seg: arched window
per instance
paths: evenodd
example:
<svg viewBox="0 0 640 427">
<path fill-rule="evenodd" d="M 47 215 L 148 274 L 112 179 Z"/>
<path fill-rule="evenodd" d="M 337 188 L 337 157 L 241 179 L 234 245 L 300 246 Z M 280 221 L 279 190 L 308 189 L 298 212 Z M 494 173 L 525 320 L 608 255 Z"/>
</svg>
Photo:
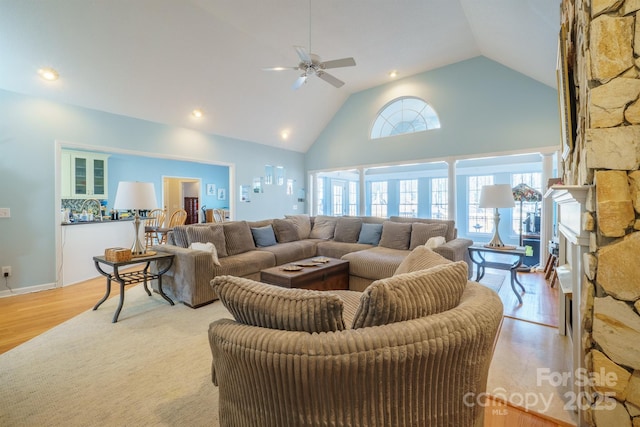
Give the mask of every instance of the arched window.
<svg viewBox="0 0 640 427">
<path fill-rule="evenodd" d="M 403 134 L 425 131 L 429 129 L 436 129 L 440 128 L 440 121 L 434 109 L 421 99 L 416 97 L 402 97 L 396 99 L 385 105 L 378 114 L 371 131 L 371 139 L 374 139 Z"/>
</svg>

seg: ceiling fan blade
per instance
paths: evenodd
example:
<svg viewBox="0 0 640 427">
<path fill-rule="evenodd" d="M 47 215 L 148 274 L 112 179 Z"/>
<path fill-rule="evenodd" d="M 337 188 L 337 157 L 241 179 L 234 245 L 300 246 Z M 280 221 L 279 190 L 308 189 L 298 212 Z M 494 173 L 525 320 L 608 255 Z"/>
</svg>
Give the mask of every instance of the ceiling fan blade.
<svg viewBox="0 0 640 427">
<path fill-rule="evenodd" d="M 277 67 L 265 67 L 261 69 L 264 71 L 273 71 L 292 70 L 298 70 L 298 67 L 285 67 L 279 66 Z"/>
<path fill-rule="evenodd" d="M 327 61 L 323 62 L 321 66 L 323 69 L 327 69 L 344 67 L 355 66 L 356 64 L 354 58 L 350 57 L 351 58 L 345 58 L 334 60 Z"/>
<path fill-rule="evenodd" d="M 300 46 L 294 46 L 294 48 L 299 56 L 300 60 L 306 64 L 311 64 L 312 62 L 311 56 L 309 54 L 305 48 Z"/>
<path fill-rule="evenodd" d="M 295 90 L 299 89 L 306 81 L 307 80 L 307 76 L 303 74 L 296 80 L 292 86 L 292 89 Z"/>
<path fill-rule="evenodd" d="M 342 87 L 345 83 L 344 82 L 329 74 L 325 72 L 319 71 L 318 73 L 317 71 L 317 76 L 337 88 L 338 88 Z"/>
</svg>

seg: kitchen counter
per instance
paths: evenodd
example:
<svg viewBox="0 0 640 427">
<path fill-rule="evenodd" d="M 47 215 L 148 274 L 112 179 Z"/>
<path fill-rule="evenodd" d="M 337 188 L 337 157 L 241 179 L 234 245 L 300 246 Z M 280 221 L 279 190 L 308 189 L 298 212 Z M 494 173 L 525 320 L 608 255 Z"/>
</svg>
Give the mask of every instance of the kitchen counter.
<svg viewBox="0 0 640 427">
<path fill-rule="evenodd" d="M 88 221 L 79 221 L 67 223 L 61 223 L 62 226 L 81 225 L 96 224 L 111 223 L 130 222 L 131 222 L 135 219 L 132 217 L 128 218 L 126 218 L 115 220 L 106 220 L 98 221 L 100 220 Z M 147 218 L 141 218 L 141 221 L 145 221 L 143 220 Z"/>
<path fill-rule="evenodd" d="M 60 224 L 61 245 L 59 249 L 61 253 L 61 279 L 63 286 L 94 278 L 98 276 L 94 265 L 93 256 L 104 255 L 105 248 L 122 247 L 128 248 L 132 246 L 134 238 L 133 217 L 120 220 L 111 220 Z M 140 230 L 140 240 L 144 243 L 144 227 L 141 223 Z"/>
</svg>

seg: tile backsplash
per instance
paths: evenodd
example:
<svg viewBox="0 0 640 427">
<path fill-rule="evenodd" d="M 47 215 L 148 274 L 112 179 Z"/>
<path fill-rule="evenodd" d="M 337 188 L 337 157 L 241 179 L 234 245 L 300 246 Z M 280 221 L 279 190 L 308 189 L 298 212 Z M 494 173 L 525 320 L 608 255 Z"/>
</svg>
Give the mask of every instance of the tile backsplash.
<svg viewBox="0 0 640 427">
<path fill-rule="evenodd" d="M 72 213 L 82 213 L 82 204 L 88 199 L 61 199 L 61 209 L 68 209 Z M 88 213 L 92 213 L 95 215 L 100 214 L 97 211 L 97 207 L 95 203 L 89 203 L 86 207 Z M 102 200 L 99 200 L 103 205 L 106 204 L 106 199 Z M 107 213 L 111 209 L 107 207 Z"/>
<path fill-rule="evenodd" d="M 101 204 L 101 205 L 106 207 L 104 214 L 106 215 L 110 215 L 113 208 L 107 205 L 107 199 L 61 199 L 61 209 L 64 210 L 68 209 L 70 214 L 78 216 L 82 213 L 83 205 L 86 200 L 98 200 Z M 100 215 L 97 209 L 96 203 L 92 202 L 84 206 L 88 214 L 92 214 L 96 217 Z M 139 213 L 141 217 L 145 217 L 149 210 L 140 210 Z M 119 210 L 120 213 L 125 212 L 133 212 L 130 210 Z"/>
</svg>

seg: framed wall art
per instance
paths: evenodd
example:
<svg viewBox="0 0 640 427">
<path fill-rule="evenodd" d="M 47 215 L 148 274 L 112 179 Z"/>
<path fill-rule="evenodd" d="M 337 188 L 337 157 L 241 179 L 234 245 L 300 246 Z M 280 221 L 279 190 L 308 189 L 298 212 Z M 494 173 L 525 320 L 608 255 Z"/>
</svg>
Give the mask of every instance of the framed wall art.
<svg viewBox="0 0 640 427">
<path fill-rule="evenodd" d="M 217 192 L 217 194 L 218 200 L 226 200 L 226 190 L 223 188 L 219 188 Z"/>
<path fill-rule="evenodd" d="M 269 165 L 265 165 L 265 173 L 264 182 L 267 186 L 273 184 L 274 178 L 274 170 L 273 166 Z"/>
<path fill-rule="evenodd" d="M 256 193 L 261 193 L 263 192 L 262 183 L 262 178 L 260 177 L 258 177 L 253 179 L 253 192 Z"/>
<path fill-rule="evenodd" d="M 250 202 L 250 186 L 248 185 L 241 185 L 240 188 L 240 202 Z"/>
<path fill-rule="evenodd" d="M 285 172 L 284 167 L 280 166 L 276 166 L 276 184 L 281 186 L 284 185 L 285 181 Z"/>
</svg>

